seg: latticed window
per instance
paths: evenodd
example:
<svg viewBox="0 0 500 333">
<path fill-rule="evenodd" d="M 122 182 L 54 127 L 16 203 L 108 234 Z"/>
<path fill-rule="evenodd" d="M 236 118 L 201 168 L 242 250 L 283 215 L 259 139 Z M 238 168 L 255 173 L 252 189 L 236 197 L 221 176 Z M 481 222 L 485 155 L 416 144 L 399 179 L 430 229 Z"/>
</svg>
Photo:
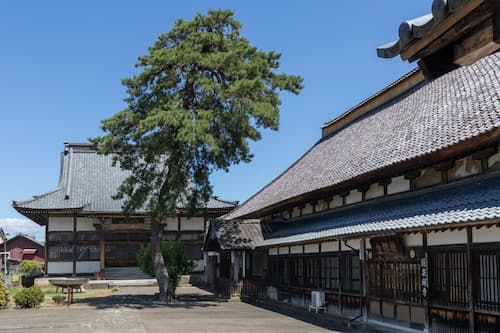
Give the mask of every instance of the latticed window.
<svg viewBox="0 0 500 333">
<path fill-rule="evenodd" d="M 51 245 L 48 249 L 48 258 L 49 260 L 58 261 L 63 261 L 72 260 L 73 258 L 73 246 L 71 245 Z"/>
<path fill-rule="evenodd" d="M 500 279 L 499 275 L 500 267 L 500 249 L 496 248 L 481 248 L 477 249 L 474 249 L 474 265 L 475 287 L 474 287 L 476 296 L 475 297 L 476 307 L 483 310 L 494 311 L 500 311 Z"/>
<path fill-rule="evenodd" d="M 467 283 L 467 273 L 468 269 L 466 252 L 465 248 L 460 248 L 456 247 L 452 249 L 432 249 L 429 256 L 430 262 L 431 282 L 430 286 L 431 300 L 432 304 L 451 306 L 457 306 L 466 308 L 468 306 Z"/>
</svg>

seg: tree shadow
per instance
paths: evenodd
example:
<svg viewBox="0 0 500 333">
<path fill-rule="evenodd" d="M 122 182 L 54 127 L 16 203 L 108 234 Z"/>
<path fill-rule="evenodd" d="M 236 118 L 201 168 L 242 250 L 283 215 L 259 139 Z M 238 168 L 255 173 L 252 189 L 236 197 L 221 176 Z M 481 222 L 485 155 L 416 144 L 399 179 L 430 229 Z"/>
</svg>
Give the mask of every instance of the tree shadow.
<svg viewBox="0 0 500 333">
<path fill-rule="evenodd" d="M 132 290 L 129 292 L 125 291 L 121 291 L 117 293 L 106 296 L 99 296 L 80 299 L 75 299 L 74 304 L 86 305 L 98 309 L 109 309 L 124 308 L 140 310 L 140 309 L 163 308 L 204 308 L 218 306 L 218 304 L 226 301 L 218 298 L 214 295 L 196 291 L 180 294 L 171 304 L 165 304 L 158 301 L 158 293 L 136 293 Z"/>
</svg>

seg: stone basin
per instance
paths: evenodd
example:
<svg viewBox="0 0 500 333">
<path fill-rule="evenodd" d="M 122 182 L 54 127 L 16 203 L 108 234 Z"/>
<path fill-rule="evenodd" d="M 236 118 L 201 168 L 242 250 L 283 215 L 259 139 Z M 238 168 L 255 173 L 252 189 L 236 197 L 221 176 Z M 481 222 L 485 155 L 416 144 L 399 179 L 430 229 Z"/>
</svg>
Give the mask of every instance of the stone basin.
<svg viewBox="0 0 500 333">
<path fill-rule="evenodd" d="M 88 278 L 52 278 L 54 279 L 49 279 L 49 283 L 55 286 L 60 287 L 79 287 L 84 284 L 88 282 Z"/>
</svg>

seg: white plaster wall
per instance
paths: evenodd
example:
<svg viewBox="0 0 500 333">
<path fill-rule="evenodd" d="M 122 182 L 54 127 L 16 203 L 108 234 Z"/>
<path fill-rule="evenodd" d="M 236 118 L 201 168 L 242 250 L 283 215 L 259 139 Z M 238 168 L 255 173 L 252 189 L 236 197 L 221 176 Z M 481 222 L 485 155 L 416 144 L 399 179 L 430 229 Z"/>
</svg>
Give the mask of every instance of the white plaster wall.
<svg viewBox="0 0 500 333">
<path fill-rule="evenodd" d="M 352 204 L 358 202 L 360 202 L 362 199 L 362 193 L 357 190 L 351 190 L 349 194 L 346 198 L 346 205 Z"/>
<path fill-rule="evenodd" d="M 166 221 L 166 226 L 167 224 L 166 230 L 169 231 L 177 231 L 178 229 L 178 221 L 176 217 L 172 217 L 174 218 L 168 218 Z"/>
<path fill-rule="evenodd" d="M 194 264 L 193 272 L 200 272 L 204 271 L 205 267 L 204 260 L 196 260 L 195 259 Z"/>
<path fill-rule="evenodd" d="M 278 253 L 281 255 L 285 254 L 289 254 L 289 248 L 287 247 L 281 247 L 278 249 Z"/>
<path fill-rule="evenodd" d="M 333 199 L 330 204 L 330 208 L 339 207 L 343 205 L 343 198 L 337 195 L 333 197 Z"/>
<path fill-rule="evenodd" d="M 319 253 L 319 244 L 306 244 L 304 247 L 304 253 Z"/>
<path fill-rule="evenodd" d="M 357 250 L 361 249 L 360 248 L 360 240 L 358 239 L 351 239 L 353 240 L 348 240 L 347 243 L 349 246 Z M 344 241 L 342 241 L 341 244 L 341 250 L 344 251 L 352 251 L 352 249 L 345 245 Z"/>
<path fill-rule="evenodd" d="M 490 168 L 494 166 L 496 167 L 500 167 L 500 146 L 498 147 L 497 153 L 488 158 L 488 167 L 490 167 Z"/>
<path fill-rule="evenodd" d="M 455 166 L 448 171 L 448 179 L 457 179 L 465 177 L 479 173 L 480 169 L 480 162 L 474 160 L 469 156 L 455 161 Z"/>
<path fill-rule="evenodd" d="M 47 264 L 47 273 L 50 274 L 72 274 L 73 272 L 73 263 L 71 262 L 59 262 L 49 261 Z"/>
<path fill-rule="evenodd" d="M 384 195 L 384 186 L 380 185 L 377 183 L 373 184 L 371 184 L 369 189 L 368 190 L 365 195 L 366 197 L 366 199 L 372 199 L 378 197 L 380 197 Z"/>
<path fill-rule="evenodd" d="M 268 250 L 268 254 L 271 255 L 277 255 L 278 253 L 278 249 L 276 248 L 271 248 Z"/>
<path fill-rule="evenodd" d="M 49 217 L 48 226 L 48 231 L 73 231 L 73 217 Z"/>
<path fill-rule="evenodd" d="M 304 215 L 313 213 L 313 206 L 309 203 L 307 203 L 304 207 L 302 211 L 303 216 Z"/>
<path fill-rule="evenodd" d="M 499 242 L 500 240 L 500 228 L 494 226 L 489 228 L 483 227 L 480 229 L 473 228 L 472 231 L 472 235 L 473 243 L 480 243 Z"/>
<path fill-rule="evenodd" d="M 300 209 L 298 207 L 294 207 L 292 213 L 292 217 L 296 217 L 300 216 Z"/>
<path fill-rule="evenodd" d="M 388 185 L 387 186 L 387 190 L 388 194 L 401 193 L 399 192 L 409 191 L 410 187 L 410 183 L 409 180 L 405 179 L 403 175 L 398 177 L 392 178 L 392 182 Z"/>
<path fill-rule="evenodd" d="M 464 229 L 462 230 L 457 230 L 451 231 L 447 230 L 443 232 L 440 231 L 436 232 L 430 232 L 427 237 L 429 246 L 443 245 L 458 244 L 462 244 L 466 243 L 466 230 Z"/>
<path fill-rule="evenodd" d="M 76 264 L 76 273 L 92 273 L 99 272 L 100 270 L 100 262 L 98 261 L 77 261 Z"/>
<path fill-rule="evenodd" d="M 186 231 L 203 231 L 204 229 L 204 224 L 205 222 L 204 217 L 193 217 L 189 219 L 187 219 L 183 217 L 182 219 L 181 217 L 181 230 Z"/>
<path fill-rule="evenodd" d="M 93 227 L 94 219 L 88 218 L 77 218 L 77 231 L 94 231 L 96 230 L 94 226 Z"/>
<path fill-rule="evenodd" d="M 290 249 L 290 253 L 293 254 L 302 254 L 303 252 L 303 247 L 302 245 L 298 245 L 296 246 L 291 246 Z"/>
<path fill-rule="evenodd" d="M 322 200 L 320 200 L 316 206 L 316 211 L 319 211 L 326 210 L 328 206 L 328 203 L 326 201 Z"/>
<path fill-rule="evenodd" d="M 421 233 L 416 233 L 418 234 L 405 234 L 402 236 L 404 245 L 408 247 L 415 247 L 422 246 L 423 244 L 423 238 Z"/>
<path fill-rule="evenodd" d="M 328 242 L 325 242 L 321 243 L 321 252 L 334 252 L 338 251 L 338 242 L 336 241 L 332 241 Z"/>
</svg>

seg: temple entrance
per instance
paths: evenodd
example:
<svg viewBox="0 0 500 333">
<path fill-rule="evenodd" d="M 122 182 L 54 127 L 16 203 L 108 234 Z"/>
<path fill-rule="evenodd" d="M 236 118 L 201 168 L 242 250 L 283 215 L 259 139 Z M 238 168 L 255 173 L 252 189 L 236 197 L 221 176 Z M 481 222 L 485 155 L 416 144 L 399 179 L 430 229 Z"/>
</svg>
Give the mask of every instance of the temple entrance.
<svg viewBox="0 0 500 333">
<path fill-rule="evenodd" d="M 137 256 L 141 247 L 145 245 L 149 242 L 150 236 L 149 232 L 139 232 L 135 231 L 131 232 L 127 232 L 119 231 L 121 232 L 105 233 L 105 263 L 106 267 L 125 267 L 136 266 L 138 265 Z"/>
<path fill-rule="evenodd" d="M 372 259 L 368 261 L 368 305 L 369 315 L 371 318 L 417 329 L 422 329 L 424 325 L 425 315 L 421 286 L 421 264 L 419 259 L 402 258 L 395 254 L 389 253 L 374 254 Z"/>
</svg>

